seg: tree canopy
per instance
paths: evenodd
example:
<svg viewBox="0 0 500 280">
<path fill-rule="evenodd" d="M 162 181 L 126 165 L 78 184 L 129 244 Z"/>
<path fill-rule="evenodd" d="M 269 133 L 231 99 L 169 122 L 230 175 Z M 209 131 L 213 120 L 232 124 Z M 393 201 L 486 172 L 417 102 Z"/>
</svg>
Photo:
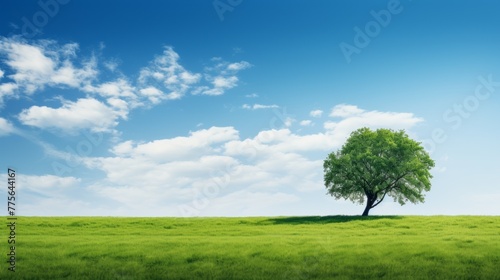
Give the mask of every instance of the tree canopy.
<svg viewBox="0 0 500 280">
<path fill-rule="evenodd" d="M 352 133 L 340 150 L 330 153 L 324 163 L 324 182 L 329 194 L 338 199 L 342 198 L 363 204 L 366 199 L 366 206 L 362 215 L 367 216 L 370 210 L 381 203 L 385 197 L 389 196 L 402 205 L 409 201 L 413 203 L 424 202 L 424 196 L 423 191 L 429 191 L 431 187 L 431 177 L 430 171 L 434 166 L 434 162 L 419 142 L 410 139 L 404 130 L 396 131 L 388 129 L 378 129 L 374 132 L 368 128 L 361 128 Z"/>
</svg>

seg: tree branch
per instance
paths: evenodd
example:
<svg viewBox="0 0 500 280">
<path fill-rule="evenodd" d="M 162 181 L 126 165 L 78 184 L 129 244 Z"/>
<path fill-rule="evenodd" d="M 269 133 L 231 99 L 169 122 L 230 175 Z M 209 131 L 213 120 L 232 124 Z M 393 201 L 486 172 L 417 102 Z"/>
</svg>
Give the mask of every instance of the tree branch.
<svg viewBox="0 0 500 280">
<path fill-rule="evenodd" d="M 382 197 L 378 202 L 373 204 L 371 208 L 373 208 L 381 203 L 385 197 L 388 192 L 396 185 L 398 181 L 405 177 L 408 173 L 409 172 L 405 173 L 396 179 L 391 185 L 386 188 Z"/>
<path fill-rule="evenodd" d="M 387 188 L 382 197 L 377 203 L 373 204 L 371 208 L 373 208 L 382 202 L 389 190 L 389 188 Z"/>
</svg>

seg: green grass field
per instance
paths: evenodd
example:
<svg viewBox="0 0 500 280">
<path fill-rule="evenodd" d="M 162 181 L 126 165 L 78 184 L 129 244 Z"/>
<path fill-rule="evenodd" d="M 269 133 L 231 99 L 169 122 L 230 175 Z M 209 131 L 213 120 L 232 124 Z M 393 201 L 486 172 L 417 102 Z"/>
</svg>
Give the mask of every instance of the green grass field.
<svg viewBox="0 0 500 280">
<path fill-rule="evenodd" d="M 0 279 L 500 279 L 500 217 L 438 216 L 431 217 L 395 216 L 350 217 L 346 216 L 324 217 L 203 218 L 117 218 L 95 217 L 19 217 L 17 221 L 17 257 L 16 272 L 8 272 L 8 262 L 3 262 Z M 7 235 L 9 230 L 4 227 L 3 252 L 8 253 Z"/>
</svg>

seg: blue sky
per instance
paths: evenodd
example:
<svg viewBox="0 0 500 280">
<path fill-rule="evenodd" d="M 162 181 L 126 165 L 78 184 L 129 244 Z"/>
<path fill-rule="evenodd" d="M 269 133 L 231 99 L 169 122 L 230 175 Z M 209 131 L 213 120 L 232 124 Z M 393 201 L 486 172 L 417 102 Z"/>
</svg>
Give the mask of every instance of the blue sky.
<svg viewBox="0 0 500 280">
<path fill-rule="evenodd" d="M 424 204 L 400 206 L 389 199 L 372 210 L 371 214 L 453 215 L 460 214 L 499 215 L 500 135 L 498 128 L 500 97 L 500 33 L 499 4 L 493 1 L 324 1 L 140 1 L 93 1 L 49 0 L 36 1 L 2 1 L 0 12 L 0 163 L 5 170 L 0 179 L 6 181 L 6 167 L 15 167 L 18 172 L 18 215 L 188 216 L 352 215 L 362 213 L 363 206 L 327 196 L 323 181 L 322 163 L 327 154 L 340 148 L 351 131 L 360 127 L 405 129 L 412 138 L 422 142 L 436 162 L 431 189 Z M 6 192 L 0 192 L 0 200 L 6 201 Z"/>
</svg>

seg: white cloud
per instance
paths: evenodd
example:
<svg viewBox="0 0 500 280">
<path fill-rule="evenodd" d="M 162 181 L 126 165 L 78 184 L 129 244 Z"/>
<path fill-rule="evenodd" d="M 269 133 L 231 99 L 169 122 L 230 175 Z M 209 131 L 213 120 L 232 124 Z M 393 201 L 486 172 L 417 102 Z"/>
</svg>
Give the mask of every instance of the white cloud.
<svg viewBox="0 0 500 280">
<path fill-rule="evenodd" d="M 270 105 L 255 104 L 251 106 L 252 105 L 245 104 L 241 107 L 244 109 L 252 110 L 267 109 L 279 108 L 279 106 L 274 104 Z"/>
<path fill-rule="evenodd" d="M 14 83 L 2 83 L 4 84 L 0 84 L 0 106 L 3 102 L 3 100 L 4 96 L 14 95 L 14 92 L 18 89 L 18 85 Z"/>
<path fill-rule="evenodd" d="M 339 146 L 340 141 L 333 135 L 329 133 L 319 133 L 306 135 L 302 135 L 293 134 L 288 128 L 276 130 L 274 129 L 259 132 L 256 137 L 250 139 L 246 139 L 242 141 L 231 141 L 225 144 L 225 152 L 227 155 L 236 156 L 255 157 L 261 155 L 270 155 L 277 152 L 284 153 L 297 153 L 315 151 L 326 151 Z"/>
<path fill-rule="evenodd" d="M 272 105 L 266 105 L 258 104 L 254 104 L 253 107 L 254 110 L 261 109 L 279 108 L 279 106 L 274 104 Z"/>
<path fill-rule="evenodd" d="M 118 69 L 119 63 L 118 61 L 114 60 L 109 60 L 111 61 L 107 61 L 103 62 L 104 67 L 109 70 L 109 71 L 114 72 Z"/>
<path fill-rule="evenodd" d="M 355 106 L 351 105 L 341 105 L 334 107 L 331 115 L 342 118 L 342 120 L 335 122 L 329 121 L 325 122 L 325 128 L 339 132 L 342 131 L 345 133 L 364 126 L 372 128 L 379 128 L 386 127 L 396 129 L 405 129 L 413 126 L 418 123 L 423 121 L 423 119 L 416 117 L 411 113 L 384 112 L 376 111 L 366 111 Z"/>
<path fill-rule="evenodd" d="M 284 123 L 285 127 L 289 127 L 292 126 L 292 125 L 295 121 L 296 120 L 290 117 L 286 117 L 284 121 Z"/>
<path fill-rule="evenodd" d="M 93 98 L 79 99 L 75 102 L 63 100 L 63 105 L 59 108 L 52 108 L 45 106 L 33 106 L 22 111 L 19 115 L 19 119 L 23 124 L 33 126 L 40 128 L 54 128 L 61 129 L 68 132 L 73 132 L 79 129 L 90 129 L 93 131 L 109 131 L 109 129 L 117 125 L 118 118 L 126 118 L 128 111 L 123 112 L 121 108 L 116 108 L 110 107 Z"/>
<path fill-rule="evenodd" d="M 123 87 L 124 79 L 118 79 L 114 82 L 105 82 L 98 86 L 92 86 L 91 82 L 96 78 L 98 73 L 96 57 L 92 57 L 86 61 L 75 62 L 79 46 L 75 43 L 60 45 L 55 41 L 43 40 L 29 42 L 18 38 L 9 38 L 1 37 L 0 42 L 0 56 L 4 56 L 4 63 L 14 72 L 7 77 L 12 79 L 18 87 L 22 88 L 25 93 L 32 93 L 47 86 L 66 86 L 83 89 L 87 92 L 96 92 L 100 94 L 117 94 L 117 87 Z M 218 65 L 207 69 L 205 80 L 213 86 L 199 85 L 203 75 L 199 73 L 194 73 L 187 70 L 179 63 L 181 57 L 170 47 L 165 47 L 164 52 L 153 60 L 149 66 L 141 69 L 138 80 L 142 88 L 155 87 L 163 92 L 167 92 L 166 99 L 179 98 L 196 85 L 195 89 L 199 94 L 219 95 L 224 93 L 224 91 L 235 87 L 238 81 L 237 72 L 248 68 L 252 65 L 245 61 L 231 63 L 220 60 L 216 61 Z M 119 63 L 111 60 L 102 64 L 111 71 L 115 71 Z M 0 78 L 6 74 L 2 68 Z M 74 63 L 80 63 L 82 67 L 76 67 Z"/>
<path fill-rule="evenodd" d="M 223 61 L 220 57 L 215 60 L 213 59 L 211 60 L 218 63 L 212 67 L 207 67 L 204 74 L 205 80 L 211 84 L 211 86 L 199 86 L 192 91 L 192 94 L 197 95 L 199 94 L 216 96 L 217 95 L 222 95 L 226 91 L 235 87 L 238 85 L 239 78 L 236 76 L 239 71 L 249 68 L 253 65 L 245 61 L 234 63 L 230 63 Z"/>
<path fill-rule="evenodd" d="M 229 70 L 238 71 L 246 69 L 251 67 L 252 65 L 249 63 L 245 61 L 240 61 L 242 62 L 232 63 L 227 66 L 228 71 Z"/>
<path fill-rule="evenodd" d="M 116 115 L 122 119 L 126 120 L 129 112 L 128 103 L 125 101 L 119 98 L 113 97 L 106 99 L 107 103 L 112 107 L 110 107 L 114 112 Z"/>
<path fill-rule="evenodd" d="M 255 138 L 242 141 L 232 141 L 226 144 L 226 152 L 230 155 L 255 155 L 257 150 L 267 152 L 275 151 L 286 152 L 326 151 L 339 148 L 352 131 L 362 127 L 369 127 L 373 129 L 380 128 L 405 129 L 407 130 L 423 120 L 410 113 L 380 112 L 376 111 L 367 111 L 359 116 L 346 117 L 337 122 L 327 121 L 324 125 L 324 132 L 314 134 L 302 135 L 298 135 L 291 132 L 288 128 L 277 130 L 276 129 L 261 131 Z"/>
<path fill-rule="evenodd" d="M 54 70 L 50 79 L 50 84 L 61 85 L 65 85 L 76 88 L 80 87 L 90 82 L 97 74 L 97 70 L 95 70 L 96 64 L 94 60 L 90 60 L 84 63 L 84 67 L 80 69 L 74 67 L 71 61 L 65 60 L 67 61 L 62 62 L 60 67 Z"/>
<path fill-rule="evenodd" d="M 33 198 L 40 200 L 41 199 L 45 200 L 54 198 L 63 199 L 67 198 L 66 193 L 69 191 L 73 190 L 81 185 L 81 179 L 74 177 L 62 177 L 51 175 L 39 175 L 19 174 L 18 172 L 16 189 L 20 190 L 23 195 L 23 199 L 27 204 L 19 209 L 21 212 L 32 205 Z M 30 212 L 30 215 L 39 215 L 41 209 L 35 209 L 35 211 Z M 7 181 L 7 176 L 3 173 L 0 177 L 3 181 Z"/>
<path fill-rule="evenodd" d="M 128 141 L 122 142 L 114 146 L 111 151 L 114 154 L 118 156 L 125 156 L 129 155 L 133 152 L 134 148 L 134 142 L 130 140 Z"/>
<path fill-rule="evenodd" d="M 318 109 L 316 110 L 314 110 L 310 112 L 310 116 L 315 117 L 321 117 L 323 113 L 323 111 Z"/>
<path fill-rule="evenodd" d="M 188 91 L 194 94 L 220 95 L 237 86 L 239 79 L 236 74 L 240 71 L 248 68 L 252 65 L 245 61 L 230 63 L 221 59 L 212 61 L 217 65 L 205 69 L 205 73 L 196 73 L 186 70 L 179 62 L 181 57 L 170 47 L 165 47 L 163 53 L 152 60 L 147 67 L 141 69 L 136 83 L 132 83 L 122 75 L 114 80 L 101 82 L 97 80 L 98 70 L 96 57 L 92 56 L 86 60 L 77 58 L 79 44 L 71 43 L 60 45 L 55 41 L 47 40 L 29 41 L 17 38 L 10 38 L 0 37 L 0 59 L 9 69 L 7 76 L 3 69 L 0 70 L 0 79 L 9 81 L 0 84 L 0 106 L 6 97 L 17 98 L 19 94 L 31 94 L 46 87 L 73 88 L 88 95 L 79 99 L 91 101 L 64 102 L 63 107 L 57 109 L 44 106 L 34 106 L 25 110 L 19 115 L 24 124 L 45 128 L 56 127 L 61 129 L 68 128 L 72 132 L 77 129 L 93 127 L 92 129 L 107 131 L 117 124 L 118 119 L 126 119 L 130 110 L 138 107 L 158 104 L 163 100 L 181 99 Z M 95 114 L 105 116 L 101 125 L 94 126 L 96 121 L 87 119 L 87 115 L 93 115 L 88 112 L 82 115 L 68 114 L 72 112 L 80 112 L 83 106 L 89 106 L 90 102 L 97 110 Z M 111 60 L 98 64 L 114 72 L 119 64 L 115 61 Z M 69 116 L 70 122 L 54 119 L 55 115 L 62 116 Z"/>
<path fill-rule="evenodd" d="M 103 201 L 95 201 L 100 197 L 95 197 L 89 202 L 81 199 L 88 199 L 88 195 L 84 198 L 75 194 L 79 193 L 83 188 L 81 179 L 74 177 L 62 177 L 51 175 L 33 175 L 21 173 L 18 177 L 17 182 L 17 188 L 21 191 L 22 195 L 23 206 L 17 209 L 18 214 L 24 216 L 54 216 L 77 215 L 81 216 L 86 215 L 101 215 L 106 212 L 110 213 L 112 209 L 105 209 L 99 204 Z M 0 174 L 0 180 L 6 181 L 8 177 L 4 174 Z"/>
<path fill-rule="evenodd" d="M 250 94 L 244 96 L 246 97 L 249 98 L 255 98 L 259 97 L 259 95 L 255 93 Z"/>
<path fill-rule="evenodd" d="M 140 75 L 138 80 L 140 84 L 144 86 L 145 88 L 153 86 L 157 87 L 163 87 L 169 92 L 170 96 L 177 96 L 181 97 L 195 84 L 199 82 L 201 78 L 201 74 L 197 73 L 193 73 L 187 70 L 179 63 L 180 57 L 170 46 L 166 46 L 162 55 L 156 57 L 150 64 L 150 66 L 144 68 L 140 71 Z"/>
<path fill-rule="evenodd" d="M 82 62 L 82 68 L 75 67 L 73 60 L 78 49 L 78 44 L 72 43 L 60 46 L 55 41 L 43 40 L 30 44 L 18 38 L 8 38 L 2 37 L 0 40 L 0 56 L 3 56 L 5 64 L 11 68 L 13 73 L 7 77 L 12 79 L 18 87 L 23 89 L 23 92 L 30 94 L 48 85 L 53 86 L 67 86 L 77 88 L 93 80 L 97 76 L 96 64 L 94 59 Z"/>
<path fill-rule="evenodd" d="M 370 111 L 364 111 L 359 115 L 342 117 L 336 122 L 325 123 L 325 129 L 320 132 L 302 135 L 292 132 L 289 128 L 264 130 L 252 137 L 241 139 L 238 130 L 232 127 L 213 127 L 190 132 L 189 135 L 143 142 L 129 140 L 118 143 L 110 149 L 113 155 L 108 157 L 90 157 L 83 160 L 87 167 L 103 171 L 106 175 L 105 179 L 89 187 L 89 191 L 103 198 L 110 199 L 134 215 L 142 214 L 165 215 L 226 215 L 231 212 L 237 215 L 257 215 L 265 211 L 277 211 L 271 202 L 282 203 L 302 203 L 302 195 L 297 194 L 323 193 L 322 163 L 326 154 L 341 147 L 350 132 L 362 126 L 410 129 L 421 120 L 408 113 L 401 113 Z M 150 206 L 148 211 L 143 210 L 135 203 L 139 199 Z M 257 201 L 261 201 L 260 207 L 253 207 Z"/>
<path fill-rule="evenodd" d="M 62 46 L 61 45 L 60 52 L 66 57 L 76 57 L 76 54 L 79 48 L 79 45 L 76 43 L 69 43 Z"/>
<path fill-rule="evenodd" d="M 114 97 L 135 98 L 136 96 L 134 93 L 135 89 L 129 82 L 123 79 L 119 79 L 115 81 L 103 83 L 97 86 L 90 86 L 90 85 L 85 88 L 86 91 L 96 93 L 104 97 Z"/>
<path fill-rule="evenodd" d="M 8 135 L 14 131 L 14 126 L 7 120 L 1 117 L 0 118 L 0 136 Z"/>
<path fill-rule="evenodd" d="M 212 82 L 215 88 L 227 89 L 235 87 L 238 81 L 238 78 L 235 76 L 226 77 L 220 76 L 216 76 Z"/>
<path fill-rule="evenodd" d="M 194 74 L 187 71 L 183 71 L 185 72 L 181 72 L 179 76 L 180 76 L 181 80 L 185 82 L 187 84 L 192 84 L 197 83 L 200 79 L 200 74 Z"/>
<path fill-rule="evenodd" d="M 210 128 L 191 132 L 189 137 L 179 137 L 157 140 L 150 142 L 139 144 L 128 141 L 119 144 L 111 151 L 116 154 L 116 155 L 154 159 L 158 162 L 165 162 L 190 158 L 195 157 L 201 153 L 212 151 L 211 145 L 218 143 L 236 139 L 238 138 L 238 131 L 231 127 L 212 127 Z"/>
<path fill-rule="evenodd" d="M 301 126 L 310 126 L 312 125 L 312 121 L 310 120 L 302 120 L 300 123 Z"/>
<path fill-rule="evenodd" d="M 329 130 L 333 130 L 337 125 L 337 123 L 332 121 L 326 121 L 323 126 L 325 128 L 323 129 Z"/>
<path fill-rule="evenodd" d="M 238 78 L 235 76 L 223 77 L 225 76 L 217 76 L 213 78 L 210 78 L 211 80 L 212 87 L 205 86 L 201 86 L 193 90 L 192 94 L 197 95 L 197 94 L 210 95 L 215 96 L 224 94 L 226 90 L 231 89 L 237 86 Z"/>
<path fill-rule="evenodd" d="M 216 184 L 228 186 L 220 189 L 220 198 L 239 190 L 254 189 L 244 191 L 249 194 L 260 191 L 264 188 L 276 190 L 292 184 L 301 190 L 316 189 L 319 183 L 315 179 L 318 175 L 321 165 L 320 161 L 310 161 L 306 158 L 293 152 L 274 151 L 275 145 L 271 143 L 259 143 L 260 139 L 246 140 L 240 141 L 238 131 L 231 127 L 213 127 L 192 132 L 186 137 L 177 137 L 142 143 L 127 141 L 118 144 L 110 150 L 116 156 L 101 158 L 86 158 L 87 166 L 103 170 L 107 175 L 103 185 L 95 186 L 92 190 L 103 196 L 110 196 L 121 203 L 132 206 L 138 197 L 156 205 L 169 201 L 189 204 L 196 197 L 196 193 L 202 193 Z M 252 159 L 236 153 L 230 154 L 229 150 L 231 145 L 240 152 L 236 145 L 244 145 L 245 141 L 253 141 L 257 149 L 262 149 L 263 155 Z M 275 141 L 285 141 L 290 135 L 290 131 L 275 131 Z M 282 197 L 275 192 L 263 194 L 268 199 Z M 283 197 L 294 197 L 283 193 Z M 133 184 L 136 180 L 142 184 Z"/>
<path fill-rule="evenodd" d="M 160 102 L 162 98 L 163 94 L 163 92 L 155 87 L 151 86 L 140 90 L 140 93 L 145 96 L 154 104 L 156 104 Z"/>
<path fill-rule="evenodd" d="M 12 68 L 16 73 L 10 77 L 19 83 L 27 82 L 33 84 L 45 84 L 50 78 L 50 73 L 53 73 L 56 63 L 53 59 L 46 56 L 42 47 L 30 45 L 12 41 L 1 40 L 0 45 L 0 51 L 6 54 L 7 58 L 6 64 Z"/>
<path fill-rule="evenodd" d="M 118 100 L 121 106 L 118 107 L 124 116 L 125 120 L 127 115 L 130 108 L 134 108 L 143 105 L 136 93 L 137 89 L 133 86 L 126 79 L 120 78 L 114 81 L 102 83 L 96 86 L 88 85 L 83 88 L 83 91 L 90 93 L 96 94 L 101 97 L 107 99 L 109 104 L 114 105 Z M 114 103 L 110 103 L 110 100 L 114 101 Z"/>
<path fill-rule="evenodd" d="M 55 189 L 62 188 L 68 188 L 75 187 L 79 185 L 81 181 L 81 179 L 73 177 L 62 177 L 51 175 L 44 175 L 40 176 L 30 175 L 25 175 L 20 177 L 20 181 L 19 183 L 20 187 L 32 190 L 39 191 Z"/>
<path fill-rule="evenodd" d="M 423 119 L 415 116 L 411 113 L 384 112 L 376 111 L 366 111 L 353 105 L 339 105 L 334 107 L 331 114 L 342 119 L 339 121 L 326 121 L 323 126 L 327 133 L 334 135 L 337 138 L 343 141 L 349 136 L 352 131 L 362 127 L 368 127 L 373 129 L 384 128 L 389 128 L 397 130 L 402 129 L 408 129 L 423 121 Z"/>
<path fill-rule="evenodd" d="M 236 87 L 239 80 L 236 74 L 240 71 L 251 67 L 250 63 L 245 61 L 234 63 L 223 62 L 221 58 L 211 60 L 217 63 L 215 67 L 208 67 L 204 74 L 205 78 L 204 80 L 210 84 L 201 84 L 202 74 L 188 71 L 183 66 L 179 64 L 180 56 L 174 51 L 172 47 L 166 47 L 163 55 L 156 57 L 149 67 L 142 68 L 140 75 L 139 81 L 145 88 L 153 86 L 157 88 L 164 87 L 171 92 L 166 96 L 170 99 L 179 98 L 189 91 L 195 95 L 201 94 L 204 95 L 222 95 L 228 90 Z"/>
<path fill-rule="evenodd" d="M 356 106 L 352 105 L 340 104 L 341 105 L 336 105 L 332 110 L 330 114 L 331 117 L 348 117 L 358 115 L 364 112 L 365 111 L 361 109 Z"/>
<path fill-rule="evenodd" d="M 274 129 L 261 131 L 253 137 L 241 139 L 238 130 L 232 127 L 213 127 L 190 132 L 189 135 L 143 142 L 129 140 L 118 143 L 111 148 L 112 156 L 82 158 L 85 166 L 105 172 L 105 178 L 87 187 L 88 195 L 95 195 L 98 199 L 107 200 L 106 205 L 115 205 L 107 213 L 132 216 L 191 215 L 207 216 L 214 215 L 262 215 L 270 213 L 278 214 L 282 206 L 291 203 L 306 203 L 303 198 L 312 193 L 315 197 L 324 193 L 322 164 L 326 154 L 340 147 L 349 133 L 360 126 L 368 126 L 410 129 L 421 120 L 408 113 L 401 113 L 370 111 L 364 111 L 361 115 L 345 117 L 321 132 L 311 134 L 299 135 L 287 128 L 278 130 Z M 74 178 L 44 177 L 40 176 L 29 180 L 47 182 L 40 185 L 32 184 L 36 193 L 52 193 L 49 198 L 40 201 L 37 205 L 46 205 L 47 201 L 53 201 L 54 194 L 81 185 L 79 179 Z M 59 199 L 88 210 L 80 210 L 87 214 L 94 206 L 83 204 L 77 199 L 69 200 L 63 196 Z M 147 210 L 136 203 L 138 199 L 149 206 Z M 371 119 L 376 119 L 379 123 L 373 123 Z"/>
</svg>

